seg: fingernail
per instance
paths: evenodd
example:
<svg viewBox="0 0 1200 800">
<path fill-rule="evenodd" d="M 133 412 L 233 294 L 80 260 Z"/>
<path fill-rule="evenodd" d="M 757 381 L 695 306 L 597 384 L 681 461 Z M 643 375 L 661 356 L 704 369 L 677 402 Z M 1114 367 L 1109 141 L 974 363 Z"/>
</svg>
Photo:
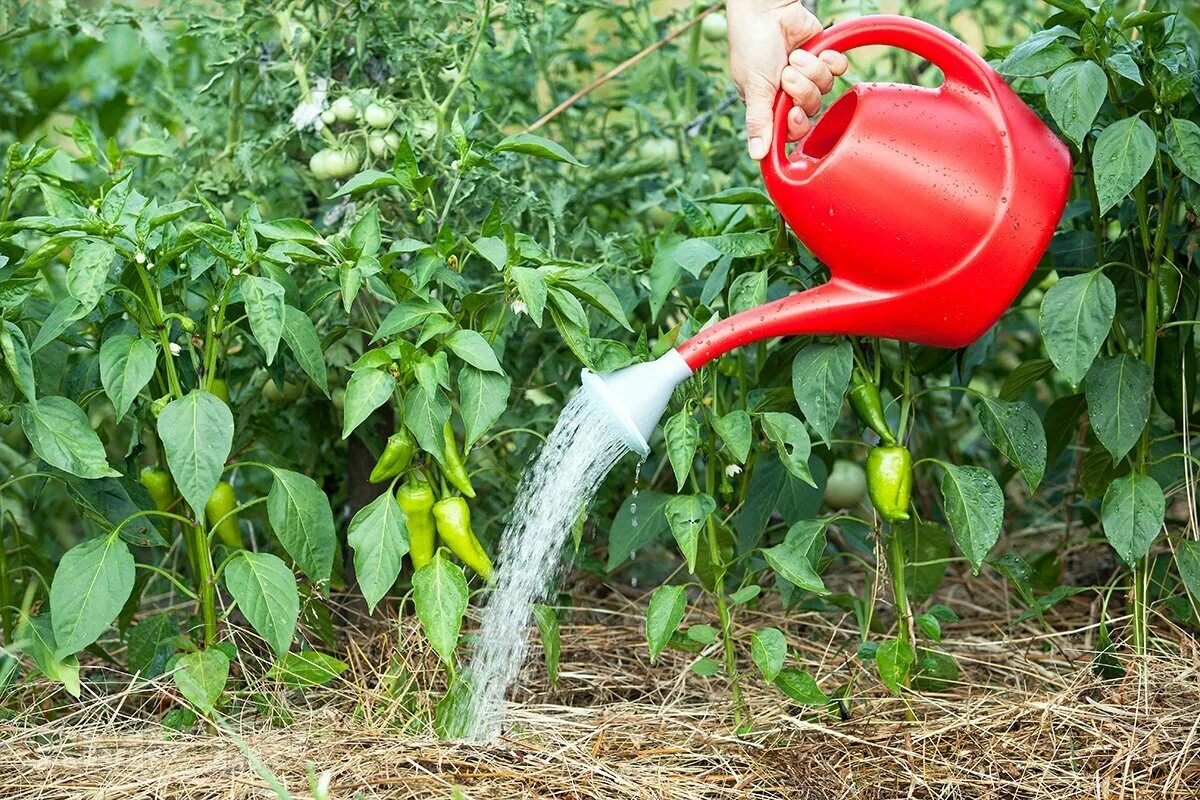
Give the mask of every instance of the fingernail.
<svg viewBox="0 0 1200 800">
<path fill-rule="evenodd" d="M 762 159 L 767 154 L 767 144 L 764 139 L 758 137 L 754 137 L 749 140 L 748 144 L 749 154 L 753 159 L 758 160 Z"/>
</svg>

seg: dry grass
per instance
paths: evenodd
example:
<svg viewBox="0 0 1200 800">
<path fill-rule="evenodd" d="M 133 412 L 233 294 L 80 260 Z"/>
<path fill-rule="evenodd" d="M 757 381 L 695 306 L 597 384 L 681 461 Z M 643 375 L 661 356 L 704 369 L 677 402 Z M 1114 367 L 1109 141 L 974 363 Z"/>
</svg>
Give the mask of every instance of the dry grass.
<svg viewBox="0 0 1200 800">
<path fill-rule="evenodd" d="M 750 736 L 736 737 L 730 729 L 727 689 L 721 679 L 698 677 L 687 668 L 694 655 L 671 653 L 655 666 L 648 664 L 637 601 L 612 595 L 573 614 L 563 631 L 563 661 L 558 686 L 548 686 L 540 661 L 530 662 L 511 712 L 512 732 L 498 743 L 443 743 L 405 728 L 428 711 L 433 698 L 405 688 L 426 685 L 438 673 L 417 632 L 407 623 L 382 631 L 351 615 L 346 624 L 359 627 L 343 654 L 352 667 L 333 687 L 312 693 L 285 692 L 262 685 L 258 706 L 242 701 L 224 729 L 167 737 L 153 721 L 172 701 L 169 683 L 130 685 L 123 691 L 97 686 L 98 672 L 90 669 L 82 703 L 37 685 L 24 700 L 34 709 L 0 725 L 0 797 L 10 800 L 41 798 L 251 798 L 276 796 L 257 759 L 297 798 L 310 797 L 306 766 L 331 773 L 333 798 L 449 798 L 459 786 L 465 798 L 600 800 L 643 798 L 1178 798 L 1200 797 L 1200 660 L 1194 643 L 1163 619 L 1156 620 L 1157 652 L 1122 679 L 1101 681 L 1089 666 L 1098 616 L 1093 594 L 1079 595 L 1052 611 L 1053 636 L 1030 624 L 1010 630 L 1004 586 L 976 579 L 949 587 L 949 601 L 972 622 L 948 626 L 945 648 L 959 660 L 962 681 L 948 692 L 893 698 L 854 656 L 855 634 L 848 621 L 810 613 L 746 614 L 746 629 L 772 624 L 786 631 L 798 661 L 829 691 L 850 684 L 849 717 L 792 706 L 776 691 L 749 680 L 755 726 Z M 270 724 L 264 706 L 291 722 Z"/>
</svg>

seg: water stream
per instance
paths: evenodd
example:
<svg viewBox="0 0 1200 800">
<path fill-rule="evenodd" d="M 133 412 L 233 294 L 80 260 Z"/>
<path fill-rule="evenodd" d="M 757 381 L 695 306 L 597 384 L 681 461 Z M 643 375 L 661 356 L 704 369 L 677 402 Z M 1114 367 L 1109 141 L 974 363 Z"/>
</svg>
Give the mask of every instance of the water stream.
<svg viewBox="0 0 1200 800">
<path fill-rule="evenodd" d="M 627 449 L 620 435 L 609 427 L 607 411 L 583 388 L 566 405 L 555 427 L 521 480 L 510 520 L 502 536 L 494 584 L 483 613 L 470 664 L 472 691 L 469 738 L 480 740 L 493 739 L 501 732 L 507 691 L 517 677 L 527 652 L 533 604 L 542 601 L 552 588 L 564 544 L 580 514 L 585 511 L 605 477 Z"/>
</svg>

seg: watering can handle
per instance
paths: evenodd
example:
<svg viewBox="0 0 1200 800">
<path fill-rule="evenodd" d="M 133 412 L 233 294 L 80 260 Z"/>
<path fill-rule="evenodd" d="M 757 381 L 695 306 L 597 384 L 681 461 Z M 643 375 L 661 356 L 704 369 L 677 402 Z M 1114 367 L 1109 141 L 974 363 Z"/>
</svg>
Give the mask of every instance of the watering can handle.
<svg viewBox="0 0 1200 800">
<path fill-rule="evenodd" d="M 996 101 L 991 85 L 995 73 L 981 57 L 956 38 L 929 23 L 898 15 L 867 15 L 835 24 L 805 43 L 802 48 L 814 54 L 827 50 L 848 51 L 859 47 L 875 45 L 891 46 L 906 50 L 927 60 L 939 68 L 945 76 L 944 87 L 960 87 L 979 92 Z M 762 162 L 763 172 L 774 172 L 779 179 L 802 177 L 815 162 L 802 155 L 798 161 L 790 161 L 786 154 L 788 115 L 794 104 L 790 96 L 780 90 L 774 106 L 774 133 L 770 152 Z"/>
</svg>

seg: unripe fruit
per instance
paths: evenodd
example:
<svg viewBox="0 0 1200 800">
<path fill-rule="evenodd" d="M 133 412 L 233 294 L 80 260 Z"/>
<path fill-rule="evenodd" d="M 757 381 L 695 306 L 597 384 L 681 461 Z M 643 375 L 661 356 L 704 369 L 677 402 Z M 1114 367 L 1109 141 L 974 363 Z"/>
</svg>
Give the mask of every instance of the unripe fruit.
<svg viewBox="0 0 1200 800">
<path fill-rule="evenodd" d="M 727 21 L 725 15 L 719 12 L 714 12 L 705 17 L 701 23 L 701 31 L 704 38 L 709 41 L 715 42 L 724 41 L 727 35 Z"/>
<path fill-rule="evenodd" d="M 343 122 L 350 122 L 356 119 L 357 115 L 357 110 L 350 98 L 344 96 L 339 98 L 331 105 L 331 110 L 338 121 Z"/>
<path fill-rule="evenodd" d="M 858 463 L 843 459 L 839 459 L 834 462 L 826 483 L 822 498 L 825 505 L 831 509 L 841 509 L 853 507 L 862 501 L 867 489 L 865 470 Z"/>
<path fill-rule="evenodd" d="M 364 113 L 364 121 L 370 126 L 377 129 L 386 129 L 390 127 L 394 121 L 396 116 L 395 110 L 372 102 L 366 109 Z"/>
</svg>

